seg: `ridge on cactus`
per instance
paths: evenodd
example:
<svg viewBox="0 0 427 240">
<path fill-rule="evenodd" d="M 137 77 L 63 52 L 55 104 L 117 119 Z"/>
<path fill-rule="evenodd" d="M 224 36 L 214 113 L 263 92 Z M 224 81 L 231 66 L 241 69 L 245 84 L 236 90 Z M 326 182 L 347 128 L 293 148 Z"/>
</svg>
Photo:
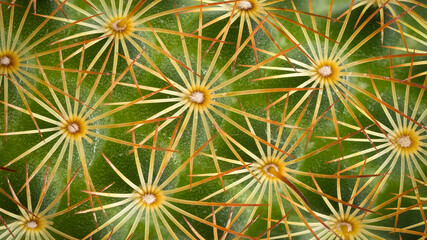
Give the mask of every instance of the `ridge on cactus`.
<svg viewBox="0 0 427 240">
<path fill-rule="evenodd" d="M 409 97 L 411 93 L 417 90 L 408 85 L 405 90 L 403 110 L 398 103 L 395 83 L 391 83 L 391 92 L 393 99 L 393 105 L 397 112 L 394 117 L 386 106 L 382 106 L 383 112 L 387 117 L 388 122 L 379 122 L 381 127 L 386 133 L 386 136 L 380 131 L 371 129 L 367 131 L 369 139 L 351 137 L 343 141 L 360 142 L 370 142 L 374 144 L 369 148 L 361 149 L 357 152 L 346 155 L 328 162 L 345 161 L 361 156 L 365 153 L 370 152 L 376 153 L 367 158 L 338 171 L 338 173 L 344 173 L 356 168 L 379 160 L 382 156 L 386 156 L 386 160 L 377 163 L 375 174 L 382 172 L 387 169 L 389 171 L 397 170 L 397 174 L 392 174 L 385 176 L 383 181 L 380 186 L 385 184 L 389 178 L 394 176 L 400 178 L 398 194 L 400 195 L 404 190 L 405 180 L 408 176 L 412 179 L 419 175 L 425 182 L 427 179 L 424 170 L 427 164 L 422 154 L 426 152 L 427 144 L 427 128 L 420 123 L 424 121 L 427 114 L 427 109 L 420 107 L 424 94 L 424 90 L 419 90 L 415 103 L 409 109 Z M 417 191 L 413 191 L 418 198 L 423 197 L 427 194 Z M 381 101 L 381 97 L 379 91 L 374 84 L 375 93 Z M 397 208 L 400 209 L 402 199 L 400 197 L 397 201 Z M 345 124 L 345 126 L 354 129 L 358 129 L 355 125 Z M 337 140 L 335 137 L 326 137 L 324 136 L 320 138 Z M 364 185 L 369 185 L 374 179 L 369 179 Z M 412 186 L 417 187 L 416 181 L 411 180 Z M 396 221 L 399 218 L 397 214 Z"/>
<path fill-rule="evenodd" d="M 253 34 L 260 27 L 263 33 L 267 35 L 272 42 L 277 47 L 279 51 L 284 51 L 276 42 L 269 29 L 264 26 L 265 23 L 272 27 L 302 51 L 301 49 L 290 32 L 278 19 L 282 19 L 297 25 L 332 41 L 335 41 L 314 29 L 309 28 L 295 21 L 275 12 L 293 12 L 293 9 L 278 7 L 280 2 L 281 3 L 286 0 L 273 1 L 269 0 L 265 1 L 257 0 L 241 1 L 224 1 L 223 4 L 214 4 L 216 1 L 209 0 L 205 2 L 212 3 L 212 6 L 202 10 L 201 15 L 205 12 L 225 12 L 225 13 L 206 23 L 200 22 L 197 31 L 201 34 L 203 29 L 215 24 L 224 19 L 228 19 L 227 23 L 215 38 L 225 40 L 230 31 L 230 26 L 240 19 L 239 26 L 238 37 L 236 45 L 236 52 L 241 47 L 243 32 L 246 28 L 249 32 L 251 37 L 251 44 L 256 47 L 256 39 Z M 300 14 L 309 15 L 314 17 L 331 19 L 330 17 L 326 17 L 302 11 L 298 11 Z M 258 54 L 255 47 L 253 51 L 257 65 L 258 63 Z M 234 69 L 237 59 L 235 58 L 231 69 Z M 205 53 L 206 54 L 215 43 L 214 41 Z M 258 26 L 256 28 L 255 22 Z M 285 53 L 282 54 L 286 57 Z M 197 10 L 193 10 L 195 13 Z"/>
<path fill-rule="evenodd" d="M 47 19 L 42 22 L 26 36 L 22 40 L 22 35 L 24 35 L 23 28 L 28 21 L 30 9 L 34 0 L 29 2 L 26 8 L 14 4 L 14 1 L 7 5 L 3 4 L 0 5 L 0 69 L 0 81 L 3 91 L 4 119 L 3 124 L 5 132 L 8 130 L 9 93 L 10 83 L 15 86 L 22 101 L 25 105 L 27 111 L 31 112 L 26 99 L 23 95 L 23 86 L 35 90 L 35 83 L 47 84 L 37 76 L 36 76 L 32 70 L 36 70 L 41 67 L 37 56 L 44 56 L 56 51 L 48 50 L 35 54 L 35 48 L 43 43 L 54 35 L 63 30 L 60 28 L 54 30 L 47 34 L 42 35 L 40 32 L 44 29 L 49 20 Z M 25 9 L 23 15 L 19 18 L 15 16 L 17 11 L 22 8 Z M 61 9 L 58 7 L 52 11 L 51 15 L 53 15 Z M 7 22 L 5 14 L 9 12 L 10 14 Z M 32 117 L 35 125 L 37 126 L 33 117 Z M 63 69 L 66 72 L 71 70 Z"/>
<path fill-rule="evenodd" d="M 350 11 L 358 8 L 363 6 L 362 14 L 361 12 L 355 26 L 357 26 L 359 21 L 370 7 L 378 7 L 379 9 L 380 20 L 381 25 L 384 25 L 385 14 L 395 17 L 397 17 L 400 11 L 405 11 L 411 7 L 399 1 L 393 0 L 363 0 L 356 4 L 350 9 L 342 14 L 338 19 L 346 14 Z M 423 30 L 415 28 L 411 26 L 403 20 L 399 20 L 396 24 L 397 28 L 389 26 L 387 27 L 393 31 L 399 33 L 401 37 L 401 41 L 404 45 L 404 48 L 400 48 L 396 46 L 389 46 L 390 48 L 402 50 L 409 52 L 409 50 L 406 42 L 406 38 L 410 38 L 416 41 L 420 41 L 422 43 L 419 39 L 412 34 L 407 33 L 402 30 L 402 26 L 405 26 L 414 31 L 418 34 L 425 39 L 427 39 L 427 35 L 423 34 L 422 31 L 427 31 L 427 25 L 425 20 L 423 16 L 418 14 L 414 12 L 407 13 L 420 25 Z M 420 1 L 410 1 L 418 7 L 427 9 L 427 4 Z M 381 42 L 384 43 L 384 30 L 381 30 Z M 426 45 L 425 40 L 423 45 Z"/>
<path fill-rule="evenodd" d="M 0 106 L 0 180 L 0 240 L 113 239 L 216 239 L 368 240 L 372 239 L 407 240 L 426 238 L 427 128 L 427 43 L 427 5 L 421 0 L 147 0 L 0 0 Z"/>
<path fill-rule="evenodd" d="M 301 91 L 308 90 L 305 88 L 282 88 L 256 89 L 237 91 L 227 91 L 227 87 L 253 72 L 259 67 L 275 59 L 276 56 L 272 57 L 245 71 L 222 82 L 226 71 L 249 42 L 251 38 L 248 37 L 232 57 L 226 62 L 224 66 L 217 66 L 216 57 L 220 55 L 224 43 L 221 42 L 215 53 L 213 60 L 205 66 L 205 62 L 202 58 L 202 51 L 197 50 L 196 75 L 189 71 L 187 76 L 182 70 L 178 64 L 174 61 L 175 57 L 169 57 L 169 62 L 172 64 L 171 69 L 175 70 L 171 77 L 162 72 L 154 71 L 147 66 L 135 62 L 135 66 L 147 71 L 166 84 L 170 84 L 171 87 L 167 89 L 160 89 L 145 85 L 136 86 L 132 84 L 118 83 L 128 88 L 136 88 L 151 91 L 156 91 L 165 97 L 156 99 L 126 102 L 108 103 L 105 105 L 112 105 L 125 106 L 133 103 L 138 104 L 149 104 L 174 103 L 167 108 L 161 109 L 151 116 L 147 118 L 147 121 L 168 115 L 173 118 L 182 116 L 183 120 L 178 132 L 177 137 L 170 149 L 175 150 L 179 144 L 185 130 L 190 127 L 190 120 L 194 121 L 191 127 L 191 138 L 189 154 L 191 155 L 195 152 L 196 144 L 201 138 L 197 137 L 198 131 L 203 131 L 205 139 L 210 139 L 215 128 L 208 124 L 209 120 L 215 126 L 219 125 L 214 116 L 216 115 L 223 116 L 221 110 L 224 110 L 245 116 L 260 121 L 268 121 L 276 125 L 282 125 L 292 128 L 293 126 L 269 120 L 223 104 L 224 99 L 246 95 L 254 95 L 272 92 Z M 188 53 L 189 46 L 186 40 L 181 40 L 182 48 L 186 61 L 187 69 L 192 69 L 194 66 Z M 254 134 L 228 118 L 222 117 L 225 120 L 239 128 L 245 134 L 254 137 Z M 155 34 L 158 41 L 161 45 L 165 53 L 170 51 L 159 35 Z M 139 144 L 144 144 L 156 134 L 157 128 L 144 138 Z M 173 120 L 171 119 L 159 125 L 158 131 L 162 131 Z M 218 174 L 222 173 L 214 153 L 213 160 Z M 180 32 L 182 28 L 178 15 L 176 19 Z M 209 142 L 209 149 L 214 152 L 214 146 L 212 142 Z M 144 124 L 139 124 L 129 130 L 134 131 Z M 192 174 L 193 162 L 190 162 L 190 175 Z M 203 130 L 199 126 L 199 119 L 201 119 Z M 290 51 L 293 48 L 283 51 L 283 53 Z M 258 27 L 254 30 L 254 34 L 260 28 Z M 199 37 L 198 45 L 202 44 Z M 219 178 L 223 186 L 222 177 Z M 202 71 L 205 71 L 202 79 Z"/>
<path fill-rule="evenodd" d="M 404 209 L 385 215 L 372 217 L 372 215 L 378 215 L 374 212 L 378 211 L 394 201 L 400 200 L 403 195 L 415 190 L 415 188 L 410 189 L 407 191 L 391 198 L 385 202 L 378 205 L 374 205 L 375 197 L 382 188 L 374 188 L 368 193 L 368 197 L 364 199 L 359 205 L 360 207 L 369 206 L 371 210 L 361 213 L 362 209 L 354 209 L 350 206 L 345 207 L 341 202 L 338 202 L 338 208 L 334 207 L 329 199 L 325 197 L 322 198 L 332 214 L 331 215 L 327 215 L 320 213 L 315 214 L 324 219 L 327 225 L 326 227 L 318 222 L 310 222 L 309 225 L 313 227 L 314 235 L 321 239 L 328 239 L 335 235 L 335 239 L 340 238 L 348 240 L 357 238 L 368 239 L 381 239 L 381 234 L 377 233 L 383 231 L 387 232 L 391 231 L 403 233 L 408 233 L 422 236 L 425 234 L 418 232 L 409 230 L 406 228 L 386 227 L 377 225 L 377 223 L 402 214 L 410 209 L 420 206 L 419 203 Z M 355 201 L 356 197 L 365 189 L 366 189 L 364 185 L 359 188 L 361 178 L 357 178 L 355 185 L 348 201 L 345 201 L 351 204 Z M 283 235 L 284 238 L 290 238 L 301 234 L 310 235 L 305 233 L 306 230 Z M 337 193 L 340 200 L 344 200 L 341 194 L 340 184 L 337 180 Z M 314 175 L 311 175 L 313 181 L 317 185 Z M 384 182 L 385 180 L 384 175 L 379 182 Z M 317 186 L 316 186 L 318 191 L 323 191 Z M 296 223 L 288 223 L 292 225 Z"/>
<path fill-rule="evenodd" d="M 68 97 L 69 95 L 65 74 L 63 79 L 64 96 L 60 99 L 65 99 L 65 105 L 61 104 L 58 96 L 52 90 L 51 93 L 55 101 L 56 108 L 52 103 L 41 101 L 27 90 L 23 90 L 23 93 L 36 102 L 45 110 L 50 114 L 43 115 L 36 113 L 31 113 L 17 106 L 9 104 L 10 107 L 19 111 L 25 114 L 32 115 L 39 121 L 43 121 L 53 126 L 45 128 L 15 132 L 4 133 L 0 134 L 5 136 L 14 135 L 40 134 L 53 132 L 54 134 L 42 139 L 29 149 L 4 165 L 6 167 L 11 165 L 33 153 L 40 148 L 44 147 L 50 142 L 55 142 L 53 146 L 40 162 L 35 170 L 33 170 L 29 177 L 19 191 L 20 193 L 44 166 L 50 161 L 55 152 L 61 149 L 60 154 L 55 162 L 55 166 L 51 174 L 50 179 L 54 177 L 61 163 L 66 157 L 68 153 L 67 182 L 71 176 L 74 149 L 80 157 L 75 160 L 80 160 L 84 173 L 87 191 L 96 191 L 89 173 L 85 147 L 85 142 L 91 145 L 95 142 L 90 138 L 102 139 L 116 143 L 131 146 L 136 146 L 140 148 L 153 148 L 153 147 L 126 141 L 108 136 L 98 132 L 101 130 L 136 125 L 148 121 L 143 121 L 126 123 L 108 124 L 104 125 L 99 123 L 104 118 L 121 110 L 126 109 L 126 106 L 99 114 L 92 114 L 112 90 L 117 83 L 125 74 L 124 72 L 103 95 L 93 104 L 89 106 L 102 74 L 98 74 L 97 79 L 85 101 L 77 100 L 73 105 Z M 80 73 L 75 80 L 77 86 L 81 77 Z M 76 95 L 80 95 L 80 86 L 76 90 Z M 168 149 L 154 148 L 161 151 L 169 151 Z M 89 194 L 91 205 L 93 205 L 91 194 Z M 59 58 L 62 59 L 62 54 L 61 50 Z M 152 94 L 142 97 L 145 98 L 151 96 Z M 49 82 L 45 74 L 45 81 Z M 40 69 L 44 73 L 43 68 Z M 161 121 L 157 119 L 154 121 Z"/>
<path fill-rule="evenodd" d="M 86 202 L 88 198 L 78 203 L 68 207 L 67 209 L 53 213 L 49 213 L 50 210 L 54 208 L 70 186 L 76 176 L 79 168 L 74 174 L 63 190 L 48 205 L 43 207 L 43 203 L 47 196 L 46 197 L 52 179 L 47 179 L 49 167 L 47 169 L 44 178 L 43 187 L 36 206 L 33 208 L 32 201 L 32 196 L 30 186 L 26 184 L 26 196 L 27 200 L 26 206 L 22 204 L 8 179 L 7 180 L 11 193 L 11 195 L 6 192 L 2 189 L 0 189 L 1 193 L 15 204 L 16 204 L 20 212 L 20 216 L 0 208 L 0 211 L 15 220 L 13 223 L 0 227 L 0 229 L 6 229 L 0 236 L 1 239 L 6 239 L 15 238 L 20 239 L 25 237 L 27 239 L 38 239 L 42 238 L 47 239 L 53 239 L 51 233 L 56 234 L 67 239 L 76 240 L 77 238 L 72 237 L 56 229 L 53 225 L 52 219 L 63 214 L 65 214 L 71 209 L 76 208 Z M 25 177 L 28 178 L 28 169 L 26 166 L 25 173 Z"/>
<path fill-rule="evenodd" d="M 307 63 L 288 57 L 280 57 L 280 59 L 291 62 L 292 66 L 279 68 L 279 70 L 285 71 L 290 73 L 269 76 L 256 79 L 253 81 L 264 81 L 284 78 L 287 77 L 308 76 L 310 78 L 299 85 L 300 88 L 308 86 L 312 88 L 321 88 L 318 92 L 315 111 L 313 115 L 313 122 L 316 118 L 323 100 L 322 98 L 325 91 L 330 105 L 334 103 L 333 95 L 338 96 L 338 100 L 342 102 L 349 113 L 357 123 L 360 128 L 361 126 L 359 121 L 351 108 L 352 105 L 365 114 L 372 115 L 364 106 L 357 107 L 357 99 L 346 87 L 350 87 L 362 93 L 365 91 L 352 81 L 352 78 L 372 78 L 385 81 L 395 82 L 398 80 L 391 78 L 382 76 L 356 72 L 351 70 L 359 65 L 369 63 L 375 61 L 383 60 L 386 56 L 372 57 L 355 61 L 351 61 L 350 57 L 363 47 L 364 44 L 385 28 L 395 22 L 410 10 L 406 10 L 405 12 L 382 25 L 354 46 L 350 48 L 350 45 L 364 28 L 369 23 L 376 13 L 375 12 L 362 22 L 347 39 L 342 39 L 347 28 L 351 13 L 347 14 L 338 34 L 337 42 L 330 48 L 330 42 L 326 40 L 322 41 L 316 34 L 314 42 L 303 27 L 304 38 L 310 48 L 307 50 L 301 47 L 307 59 Z M 333 123 L 335 127 L 337 136 L 339 138 L 339 131 L 337 125 L 337 116 L 335 106 L 332 106 Z M 308 90 L 294 109 L 298 108 L 309 96 L 312 90 Z M 328 19 L 325 24 L 326 36 L 330 36 L 331 21 Z M 287 98 L 287 94 L 284 95 L 271 103 L 267 108 L 270 107 Z M 313 29 L 317 29 L 316 19 L 312 19 Z M 299 23 L 304 24 L 298 13 L 296 13 Z M 275 52 L 261 51 L 269 55 L 274 55 Z M 395 57 L 405 57 L 406 55 L 400 56 L 387 56 L 390 60 Z M 330 17 L 332 10 L 332 4 L 328 14 Z M 268 65 L 259 67 L 269 69 Z M 344 42 L 340 45 L 338 42 Z M 383 4 L 380 9 L 384 8 Z M 405 81 L 401 83 L 407 84 Z M 413 56 L 409 54 L 406 56 Z M 373 122 L 378 125 L 376 121 Z"/>
<path fill-rule="evenodd" d="M 237 181 L 225 187 L 226 191 L 241 186 L 228 202 L 240 197 L 245 194 L 246 190 L 252 188 L 253 190 L 244 203 L 256 201 L 259 204 L 263 202 L 263 196 L 267 196 L 269 205 L 268 210 L 268 219 L 280 212 L 273 209 L 280 209 L 281 215 L 287 215 L 290 211 L 286 211 L 282 197 L 289 201 L 289 199 L 295 199 L 296 201 L 291 203 L 292 210 L 296 212 L 301 221 L 301 223 L 311 231 L 311 227 L 306 220 L 307 217 L 301 214 L 300 208 L 307 208 L 310 213 L 315 214 L 310 211 L 310 203 L 301 191 L 294 185 L 295 183 L 310 191 L 336 201 L 340 200 L 323 193 L 297 180 L 293 175 L 299 175 L 306 176 L 309 174 L 294 169 L 295 165 L 299 163 L 297 159 L 293 161 L 294 156 L 292 155 L 303 141 L 308 132 L 298 134 L 294 128 L 287 136 L 282 135 L 283 127 L 278 127 L 279 133 L 276 137 L 271 133 L 271 123 L 266 123 L 265 129 L 262 129 L 267 132 L 267 148 L 265 151 L 260 142 L 255 138 L 257 149 L 255 150 L 248 149 L 236 140 L 221 130 L 219 130 L 221 134 L 226 136 L 224 140 L 238 160 L 221 157 L 217 158 L 223 161 L 242 166 L 252 165 L 232 174 L 240 174 L 241 178 Z M 296 126 L 300 124 L 302 119 L 306 112 L 309 100 L 298 118 Z M 202 199 L 202 201 L 206 201 L 223 192 L 219 190 Z M 285 107 L 281 121 L 282 123 L 291 117 L 292 113 L 288 115 Z M 250 220 L 254 217 L 257 207 L 255 207 L 251 212 L 250 216 L 246 224 L 250 224 Z M 233 224 L 242 214 L 244 209 L 240 209 L 233 219 Z M 249 129 L 254 129 L 247 116 L 245 119 Z M 322 177 L 339 178 L 339 176 L 329 176 L 313 174 L 315 176 Z M 286 138 L 282 146 L 272 144 L 282 142 L 280 138 Z M 287 219 L 283 219 L 283 224 L 289 229 Z M 270 110 L 266 110 L 267 119 L 270 119 Z M 272 223 L 269 219 L 267 222 L 267 228 L 271 227 Z M 245 155 L 237 153 L 236 148 L 243 151 Z M 248 162 L 241 160 L 249 158 L 255 162 Z M 352 205 L 341 201 L 340 204 Z M 209 154 L 202 154 L 208 157 L 213 157 Z M 355 176 L 341 176 L 350 178 Z M 200 176 L 207 176 L 207 174 L 201 174 Z M 277 203 L 272 201 L 277 198 Z M 267 233 L 268 239 L 271 233 Z M 223 208 L 218 208 L 218 212 Z"/>
<path fill-rule="evenodd" d="M 93 211 L 97 211 L 112 208 L 116 208 L 122 205 L 126 205 L 126 207 L 110 219 L 82 239 L 86 239 L 94 235 L 123 216 L 125 216 L 105 237 L 113 235 L 115 231 L 118 231 L 132 216 L 137 214 L 131 228 L 126 238 L 127 239 L 133 235 L 135 230 L 138 226 L 141 219 L 145 218 L 145 228 L 144 235 L 145 239 L 150 239 L 150 222 L 153 221 L 156 229 L 156 236 L 161 239 L 163 235 L 159 226 L 162 225 L 167 228 L 168 232 L 172 237 L 177 238 L 176 234 L 171 229 L 165 218 L 165 217 L 172 221 L 188 238 L 194 238 L 171 213 L 170 209 L 182 215 L 201 223 L 209 225 L 245 238 L 256 239 L 221 227 L 220 227 L 184 210 L 177 206 L 177 204 L 209 206 L 224 206 L 239 207 L 260 206 L 263 204 L 247 204 L 227 203 L 191 201 L 187 200 L 174 198 L 172 195 L 200 185 L 208 181 L 202 180 L 193 184 L 174 189 L 166 187 L 174 182 L 180 170 L 190 163 L 188 160 L 178 167 L 176 172 L 174 172 L 163 181 L 160 180 L 165 169 L 169 167 L 168 163 L 171 159 L 163 159 L 160 169 L 155 169 L 153 160 L 150 163 L 148 173 L 143 170 L 139 162 L 140 158 L 137 150 L 134 150 L 134 157 L 139 179 L 139 186 L 129 179 L 113 165 L 109 159 L 103 153 L 102 155 L 108 163 L 122 180 L 133 189 L 132 193 L 116 193 L 94 192 L 90 194 L 106 197 L 122 199 L 123 200 L 107 205 L 78 212 L 83 213 Z M 156 155 L 155 150 L 151 151 L 151 159 L 155 159 Z"/>
<path fill-rule="evenodd" d="M 206 6 L 194 6 L 181 9 L 175 9 L 154 14 L 148 16 L 147 12 L 161 2 L 161 0 L 157 0 L 150 2 L 144 1 L 140 1 L 132 8 L 134 1 L 121 2 L 116 6 L 115 0 L 109 0 L 110 7 L 107 7 L 105 2 L 97 3 L 87 2 L 93 7 L 89 9 L 90 13 L 69 1 L 60 0 L 62 5 L 69 6 L 73 11 L 72 13 L 85 18 L 77 20 L 71 20 L 67 17 L 42 16 L 48 19 L 52 19 L 63 22 L 70 23 L 68 27 L 79 26 L 90 29 L 55 41 L 51 45 L 65 42 L 85 36 L 101 35 L 95 38 L 88 44 L 80 47 L 63 60 L 63 63 L 76 56 L 84 50 L 91 48 L 105 39 L 105 43 L 101 47 L 87 68 L 87 72 L 91 70 L 101 58 L 102 55 L 109 49 L 113 49 L 114 54 L 112 54 L 113 62 L 112 72 L 116 75 L 119 58 L 119 51 L 123 51 L 125 57 L 129 59 L 132 48 L 136 49 L 150 64 L 153 68 L 157 68 L 155 63 L 146 52 L 148 46 L 166 55 L 169 55 L 142 35 L 148 32 L 158 32 L 189 37 L 200 37 L 165 29 L 153 28 L 149 21 L 167 15 L 179 13 L 185 10 L 196 8 L 205 7 Z M 138 85 L 135 74 L 132 68 L 130 70 L 136 86 Z M 185 65 L 174 58 L 177 63 L 183 66 Z M 114 74 L 110 82 L 114 83 Z M 128 59 L 128 64 L 132 61 Z M 138 89 L 139 94 L 141 89 Z M 87 22 L 92 21 L 92 23 Z"/>
</svg>

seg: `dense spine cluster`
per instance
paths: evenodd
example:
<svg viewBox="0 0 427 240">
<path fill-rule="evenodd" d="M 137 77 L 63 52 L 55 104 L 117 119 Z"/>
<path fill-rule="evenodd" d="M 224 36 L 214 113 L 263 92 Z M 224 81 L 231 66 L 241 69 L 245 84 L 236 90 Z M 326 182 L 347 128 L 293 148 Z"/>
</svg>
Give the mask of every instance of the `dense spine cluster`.
<svg viewBox="0 0 427 240">
<path fill-rule="evenodd" d="M 427 237 L 427 98 L 425 94 L 427 87 L 427 20 L 427 5 L 419 0 L 300 1 L 290 0 L 184 0 L 72 0 L 26 1 L 0 0 L 0 142 L 0 239 L 73 239 L 345 239 L 423 239 Z"/>
</svg>

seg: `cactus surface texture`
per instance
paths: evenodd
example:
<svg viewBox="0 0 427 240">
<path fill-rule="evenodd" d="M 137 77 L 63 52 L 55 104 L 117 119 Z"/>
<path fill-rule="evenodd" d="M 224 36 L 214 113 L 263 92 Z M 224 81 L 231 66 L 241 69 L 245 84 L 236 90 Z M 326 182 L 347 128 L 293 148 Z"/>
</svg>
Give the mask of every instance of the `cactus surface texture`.
<svg viewBox="0 0 427 240">
<path fill-rule="evenodd" d="M 201 239 L 376 240 L 427 239 L 427 2 L 423 0 L 0 0 L 0 240 L 111 239 Z"/>
</svg>

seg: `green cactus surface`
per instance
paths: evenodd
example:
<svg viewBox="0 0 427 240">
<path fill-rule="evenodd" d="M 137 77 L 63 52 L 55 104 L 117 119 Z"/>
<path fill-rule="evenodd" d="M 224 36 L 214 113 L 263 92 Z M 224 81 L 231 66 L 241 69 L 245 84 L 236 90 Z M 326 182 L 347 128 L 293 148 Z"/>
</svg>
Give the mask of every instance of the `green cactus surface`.
<svg viewBox="0 0 427 240">
<path fill-rule="evenodd" d="M 0 240 L 111 239 L 203 239 L 376 240 L 427 239 L 427 47 L 427 2 L 423 0 L 0 0 Z"/>
</svg>

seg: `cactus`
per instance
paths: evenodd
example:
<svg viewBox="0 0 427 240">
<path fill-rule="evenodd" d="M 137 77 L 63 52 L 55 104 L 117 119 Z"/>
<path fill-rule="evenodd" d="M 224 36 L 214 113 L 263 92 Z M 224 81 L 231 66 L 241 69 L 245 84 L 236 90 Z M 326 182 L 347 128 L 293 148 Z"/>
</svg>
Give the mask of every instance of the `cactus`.
<svg viewBox="0 0 427 240">
<path fill-rule="evenodd" d="M 426 238 L 427 134 L 426 67 L 427 39 L 426 4 L 419 0 L 305 1 L 283 0 L 184 0 L 99 0 L 7 1 L 0 1 L 0 101 L 3 106 L 0 112 L 0 239 L 346 239 L 422 239 Z"/>
</svg>

